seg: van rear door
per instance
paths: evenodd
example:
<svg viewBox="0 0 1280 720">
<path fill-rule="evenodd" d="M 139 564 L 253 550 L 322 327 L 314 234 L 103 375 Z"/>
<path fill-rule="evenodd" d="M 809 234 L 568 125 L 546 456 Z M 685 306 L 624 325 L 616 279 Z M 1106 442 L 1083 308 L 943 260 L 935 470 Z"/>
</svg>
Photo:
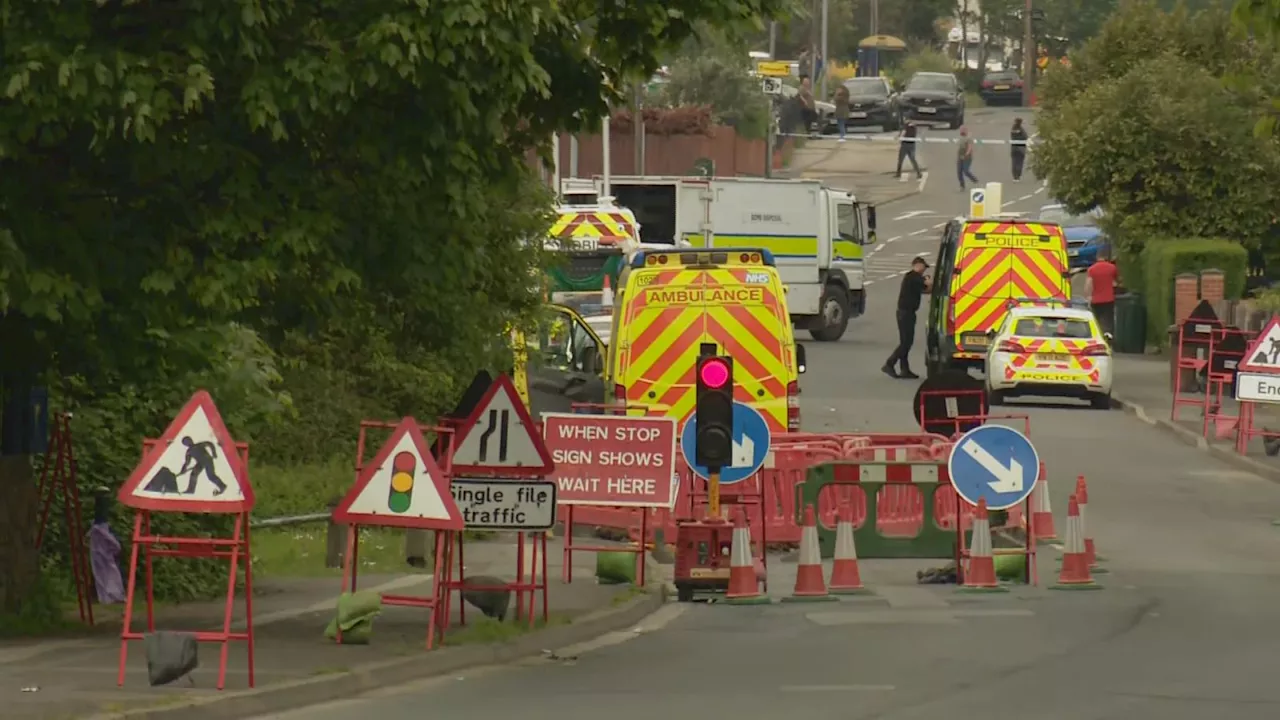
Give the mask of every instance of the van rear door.
<svg viewBox="0 0 1280 720">
<path fill-rule="evenodd" d="M 958 251 L 951 291 L 951 309 L 957 348 L 966 352 L 985 352 L 989 341 L 987 332 L 997 327 L 1011 305 L 1022 299 L 1067 299 L 1069 295 L 1069 277 L 1066 270 L 1065 242 L 1060 229 L 1055 225 L 1036 223 L 1005 223 L 985 222 L 967 224 Z"/>
</svg>

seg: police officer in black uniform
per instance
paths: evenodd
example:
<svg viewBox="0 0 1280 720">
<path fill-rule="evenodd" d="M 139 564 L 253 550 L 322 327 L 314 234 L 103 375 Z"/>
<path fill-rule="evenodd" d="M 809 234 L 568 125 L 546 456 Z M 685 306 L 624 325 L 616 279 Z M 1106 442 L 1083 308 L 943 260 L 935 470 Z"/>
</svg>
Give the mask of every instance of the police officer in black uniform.
<svg viewBox="0 0 1280 720">
<path fill-rule="evenodd" d="M 905 273 L 901 284 L 896 313 L 899 338 L 899 343 L 882 368 L 883 373 L 895 378 L 916 379 L 920 377 L 910 370 L 908 356 L 915 338 L 916 318 L 920 305 L 922 295 L 931 289 L 931 278 L 923 273 L 929 267 L 924 257 L 917 256 L 913 259 L 911 270 Z M 901 372 L 895 369 L 895 364 L 900 364 Z"/>
</svg>

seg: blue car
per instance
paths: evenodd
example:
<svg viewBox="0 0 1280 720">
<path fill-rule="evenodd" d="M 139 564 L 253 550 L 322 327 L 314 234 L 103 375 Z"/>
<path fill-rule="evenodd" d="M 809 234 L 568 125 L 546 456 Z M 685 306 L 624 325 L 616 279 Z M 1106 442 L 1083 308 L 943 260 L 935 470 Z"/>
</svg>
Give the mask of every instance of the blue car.
<svg viewBox="0 0 1280 720">
<path fill-rule="evenodd" d="M 1103 212 L 1098 208 L 1081 215 L 1072 214 L 1061 204 L 1045 205 L 1040 209 L 1038 219 L 1042 221 L 1056 223 L 1063 228 L 1068 247 L 1069 269 L 1086 269 L 1096 262 L 1100 250 L 1110 250 L 1109 240 L 1097 223 Z"/>
</svg>

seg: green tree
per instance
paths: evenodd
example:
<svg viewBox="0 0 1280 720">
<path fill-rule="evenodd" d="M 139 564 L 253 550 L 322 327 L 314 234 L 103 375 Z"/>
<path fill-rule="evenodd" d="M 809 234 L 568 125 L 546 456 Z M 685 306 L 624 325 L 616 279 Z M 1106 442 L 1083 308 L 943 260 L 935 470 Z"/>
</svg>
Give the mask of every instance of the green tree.
<svg viewBox="0 0 1280 720">
<path fill-rule="evenodd" d="M 769 100 L 761 91 L 759 79 L 751 76 L 752 64 L 746 43 L 729 39 L 718 33 L 708 32 L 685 48 L 669 65 L 669 80 L 661 87 L 661 101 L 668 106 L 703 105 L 711 107 L 716 122 L 734 127 L 745 137 L 764 137 L 769 122 L 770 110 Z"/>
<path fill-rule="evenodd" d="M 569 2 L 534 7 L 483 0 L 440 0 L 436 2 L 248 0 L 200 5 L 122 2 L 10 4 L 0 18 L 0 84 L 7 100 L 0 108 L 0 376 L 10 421 L 33 385 L 52 384 L 85 406 L 128 388 L 148 401 L 116 428 L 122 450 L 159 425 L 194 380 L 252 359 L 232 328 L 243 328 L 274 351 L 288 350 L 283 375 L 301 368 L 334 368 L 335 358 L 369 352 L 361 366 L 367 389 L 390 395 L 385 407 L 428 416 L 483 358 L 507 322 L 518 322 L 536 303 L 536 246 L 522 242 L 545 228 L 549 195 L 539 192 L 524 155 L 532 147 L 545 154 L 554 129 L 575 130 L 597 122 L 625 78 L 654 71 L 659 55 L 688 38 L 699 23 L 728 27 L 755 22 L 784 6 L 780 0 L 673 0 L 662 4 Z M 37 585 L 38 565 L 32 546 L 35 495 L 29 452 L 14 421 L 5 423 L 0 476 L 6 499 L 0 519 L 0 613 L 19 608 Z M 232 399 L 223 410 L 242 423 L 232 431 L 247 439 L 272 427 Z M 304 391 L 322 396 L 330 389 L 318 382 Z"/>
<path fill-rule="evenodd" d="M 1234 8 L 1233 16 L 1238 26 L 1249 32 L 1261 43 L 1265 43 L 1274 49 L 1280 49 L 1280 0 L 1238 0 Z M 1274 137 L 1280 121 L 1280 93 L 1272 90 L 1265 102 L 1263 115 L 1257 121 L 1256 132 L 1263 137 Z"/>
</svg>

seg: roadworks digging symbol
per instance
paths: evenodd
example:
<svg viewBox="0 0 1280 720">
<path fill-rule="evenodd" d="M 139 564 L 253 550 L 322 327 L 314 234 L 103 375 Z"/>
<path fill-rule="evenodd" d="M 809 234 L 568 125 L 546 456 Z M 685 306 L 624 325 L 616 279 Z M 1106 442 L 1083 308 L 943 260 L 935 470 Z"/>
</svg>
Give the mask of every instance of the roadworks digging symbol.
<svg viewBox="0 0 1280 720">
<path fill-rule="evenodd" d="M 1276 374 L 1280 374 L 1280 316 L 1272 319 L 1249 347 L 1240 366 L 1239 370 Z"/>
<path fill-rule="evenodd" d="M 199 391 L 187 403 L 125 483 L 118 496 L 122 504 L 139 509 L 181 512 L 242 512 L 252 507 L 253 496 L 238 452 L 224 425 L 217 409 L 207 392 Z"/>
<path fill-rule="evenodd" d="M 463 517 L 454 500 L 444 475 L 434 460 L 414 418 L 403 418 L 371 461 L 364 465 L 354 485 L 334 510 L 333 519 L 336 523 L 397 527 L 428 530 L 463 530 Z"/>
</svg>

